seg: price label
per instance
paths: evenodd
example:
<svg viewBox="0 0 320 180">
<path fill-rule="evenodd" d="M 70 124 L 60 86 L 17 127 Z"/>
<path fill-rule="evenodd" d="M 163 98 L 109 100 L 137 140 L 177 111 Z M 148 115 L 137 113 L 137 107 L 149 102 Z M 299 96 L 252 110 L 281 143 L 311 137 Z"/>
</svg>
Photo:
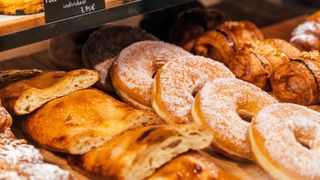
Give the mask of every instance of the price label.
<svg viewBox="0 0 320 180">
<path fill-rule="evenodd" d="M 105 0 L 44 0 L 45 4 L 45 19 L 47 23 L 70 17 L 93 12 L 105 8 Z"/>
</svg>

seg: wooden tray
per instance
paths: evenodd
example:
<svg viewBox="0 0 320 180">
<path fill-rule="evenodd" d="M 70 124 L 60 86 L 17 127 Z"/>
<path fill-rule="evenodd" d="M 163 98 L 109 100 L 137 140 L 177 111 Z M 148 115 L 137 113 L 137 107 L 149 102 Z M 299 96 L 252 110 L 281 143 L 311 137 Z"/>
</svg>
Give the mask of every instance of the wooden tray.
<svg viewBox="0 0 320 180">
<path fill-rule="evenodd" d="M 226 171 L 235 175 L 242 179 L 251 179 L 268 180 L 272 178 L 267 174 L 257 165 L 253 163 L 249 163 L 237 162 L 222 156 L 211 150 L 210 153 L 214 158 L 215 162 L 218 166 Z M 46 52 L 42 52 L 30 56 L 26 56 L 13 59 L 9 61 L 0 62 L 0 69 L 11 69 L 15 68 L 20 69 L 28 69 L 32 68 L 47 69 L 58 69 L 50 61 L 48 57 Z M 301 16 L 296 18 L 285 21 L 262 29 L 266 37 L 280 38 L 288 40 L 293 29 L 298 24 L 302 22 L 305 18 L 305 16 Z M 53 153 L 44 149 L 40 148 L 41 152 L 44 157 L 45 161 L 58 165 L 64 169 L 68 170 L 74 175 L 76 179 L 89 179 L 78 172 L 73 171 L 67 163 L 64 155 Z M 15 133 L 23 137 L 20 129 L 15 129 Z"/>
</svg>

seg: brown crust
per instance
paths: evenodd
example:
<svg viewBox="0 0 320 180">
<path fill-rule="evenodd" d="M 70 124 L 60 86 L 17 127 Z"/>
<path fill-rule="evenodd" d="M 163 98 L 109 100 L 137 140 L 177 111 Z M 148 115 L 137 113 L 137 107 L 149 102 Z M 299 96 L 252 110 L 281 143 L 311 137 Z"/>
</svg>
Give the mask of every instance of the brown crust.
<svg viewBox="0 0 320 180">
<path fill-rule="evenodd" d="M 11 83 L 21 80 L 27 79 L 38 76 L 39 75 L 43 72 L 42 71 L 37 69 L 31 69 L 29 70 L 8 70 L 0 71 L 0 88 L 1 88 Z"/>
</svg>

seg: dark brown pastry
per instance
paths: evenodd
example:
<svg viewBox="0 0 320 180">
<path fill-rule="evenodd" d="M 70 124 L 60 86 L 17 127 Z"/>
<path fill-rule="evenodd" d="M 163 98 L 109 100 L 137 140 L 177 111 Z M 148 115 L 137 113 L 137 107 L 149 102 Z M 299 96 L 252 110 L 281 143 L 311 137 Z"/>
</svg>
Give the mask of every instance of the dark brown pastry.
<svg viewBox="0 0 320 180">
<path fill-rule="evenodd" d="M 215 9 L 199 7 L 200 8 L 193 8 L 183 12 L 179 14 L 177 19 L 170 30 L 169 37 L 169 41 L 178 45 L 189 51 L 192 49 L 195 39 L 203 35 L 206 31 L 216 29 L 216 27 L 226 21 L 227 17 L 223 14 Z"/>
<path fill-rule="evenodd" d="M 50 42 L 49 48 L 49 52 L 52 58 L 52 62 L 60 68 L 64 70 L 70 70 L 79 69 L 84 67 L 82 59 L 82 50 L 83 46 L 86 42 L 89 36 L 93 31 L 93 29 L 89 29 L 91 30 L 88 30 L 76 33 L 65 35 L 60 36 L 53 38 Z"/>
<path fill-rule="evenodd" d="M 29 70 L 8 70 L 0 71 L 0 88 L 1 88 L 9 84 L 17 81 L 26 79 L 34 77 L 39 75 L 43 72 L 41 70 L 35 69 L 31 69 Z"/>
<path fill-rule="evenodd" d="M 98 71 L 100 75 L 100 79 L 97 85 L 100 88 L 107 91 L 113 91 L 109 75 L 109 69 L 113 62 L 115 57 L 119 54 L 121 50 L 134 43 L 135 42 L 146 40 L 158 40 L 152 35 L 147 33 L 143 30 L 127 26 L 106 26 L 97 30 L 91 34 L 83 48 L 83 60 L 85 67 L 90 69 L 94 69 Z"/>
<path fill-rule="evenodd" d="M 201 55 L 221 62 L 228 66 L 230 59 L 237 50 L 243 44 L 251 41 L 262 40 L 264 39 L 262 32 L 252 23 L 248 21 L 227 21 L 219 26 L 216 30 L 209 31 L 197 39 L 194 45 L 193 50 L 193 54 Z"/>
<path fill-rule="evenodd" d="M 270 78 L 273 91 L 274 95 L 281 101 L 286 102 L 295 103 L 303 105 L 311 105 L 316 103 L 320 101 L 320 53 L 317 51 L 313 51 L 309 52 L 303 52 L 300 56 L 295 58 L 291 58 L 289 62 L 283 64 L 278 67 Z"/>
<path fill-rule="evenodd" d="M 204 6 L 198 1 L 192 1 L 192 2 L 173 7 L 158 11 L 145 15 L 143 20 L 140 23 L 140 27 L 150 33 L 154 35 L 161 40 L 165 41 L 170 42 L 169 33 L 177 18 L 180 13 L 188 10 L 189 9 L 198 7 L 200 8 L 204 8 Z"/>
</svg>

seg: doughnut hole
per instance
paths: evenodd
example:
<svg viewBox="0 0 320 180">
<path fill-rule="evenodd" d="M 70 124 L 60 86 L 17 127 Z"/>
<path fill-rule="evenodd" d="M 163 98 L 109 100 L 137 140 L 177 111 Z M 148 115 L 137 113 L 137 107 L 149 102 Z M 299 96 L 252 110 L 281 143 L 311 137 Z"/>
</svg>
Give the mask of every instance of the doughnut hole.
<svg viewBox="0 0 320 180">
<path fill-rule="evenodd" d="M 297 142 L 299 143 L 304 147 L 310 150 L 319 148 L 320 150 L 320 137 L 317 137 L 317 131 L 316 129 L 308 128 L 308 129 L 304 127 L 296 127 L 293 129 L 294 137 L 295 137 Z M 318 130 L 319 132 L 319 129 Z"/>
<path fill-rule="evenodd" d="M 252 120 L 252 119 L 259 110 L 257 107 L 258 105 L 256 103 L 252 102 L 248 102 L 248 101 L 244 99 L 244 101 L 242 101 L 238 102 L 237 107 L 236 113 L 237 111 L 237 113 L 240 117 L 243 120 L 250 123 Z"/>
</svg>

